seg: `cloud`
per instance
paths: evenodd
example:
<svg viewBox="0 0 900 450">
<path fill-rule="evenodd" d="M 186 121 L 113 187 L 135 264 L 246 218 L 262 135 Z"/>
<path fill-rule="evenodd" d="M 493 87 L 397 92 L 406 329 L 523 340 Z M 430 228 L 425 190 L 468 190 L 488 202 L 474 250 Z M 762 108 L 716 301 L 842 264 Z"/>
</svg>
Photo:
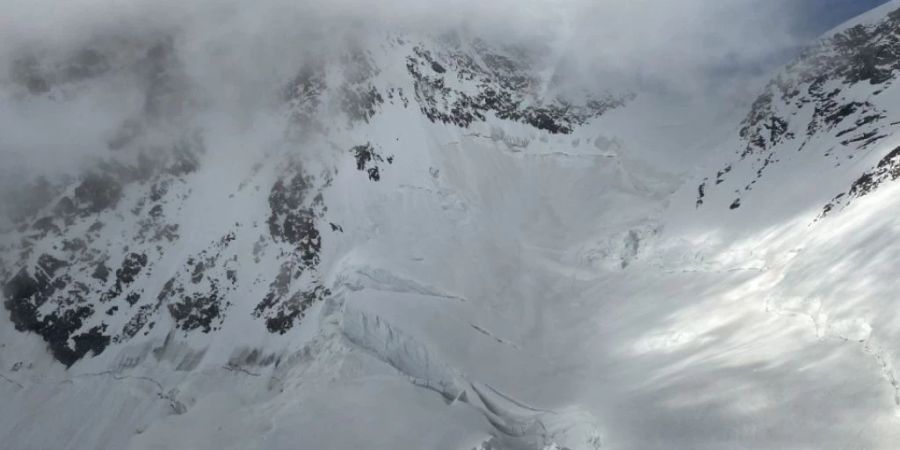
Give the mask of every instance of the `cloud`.
<svg viewBox="0 0 900 450">
<path fill-rule="evenodd" d="M 381 32 L 436 34 L 461 29 L 493 40 L 547 46 L 558 56 L 553 60 L 559 78 L 589 90 L 632 90 L 658 96 L 665 101 L 715 105 L 747 102 L 761 79 L 805 38 L 793 29 L 798 10 L 787 0 L 392 0 L 259 0 L 252 3 L 238 0 L 14 0 L 5 3 L 0 14 L 0 156 L 7 172 L 16 171 L 18 177 L 3 176 L 4 180 L 19 179 L 26 174 L 54 174 L 76 171 L 85 161 L 109 151 L 109 142 L 121 134 L 126 120 L 176 122 L 203 109 L 238 122 L 269 107 L 280 85 L 311 55 L 332 53 L 348 38 L 364 39 Z M 54 96 L 37 95 L 53 84 L 79 86 L 54 91 Z M 99 80 L 93 83 L 68 83 L 87 78 Z M 167 78 L 163 87 L 157 79 L 162 72 Z"/>
<path fill-rule="evenodd" d="M 730 82 L 760 75 L 785 58 L 785 52 L 795 48 L 807 37 L 798 35 L 792 26 L 794 10 L 783 0 L 630 0 L 626 2 L 599 1 L 582 5 L 574 22 L 576 42 L 573 47 L 589 48 L 589 70 L 601 73 L 617 73 L 635 80 L 646 88 L 662 88 L 694 94 L 721 87 L 732 88 Z"/>
<path fill-rule="evenodd" d="M 137 0 L 126 2 L 107 0 L 35 0 L 9 5 L 0 25 L 0 54 L 7 56 L 11 48 L 35 44 L 67 51 L 96 35 L 140 35 L 177 31 L 192 47 L 236 47 L 237 56 L 253 61 L 257 51 L 265 55 L 277 51 L 290 60 L 290 51 L 309 47 L 311 37 L 323 38 L 313 45 L 326 45 L 344 34 L 386 29 L 417 33 L 430 33 L 466 28 L 477 34 L 510 39 L 566 42 L 569 51 L 591 64 L 592 69 L 620 70 L 654 78 L 669 78 L 710 68 L 765 63 L 772 55 L 797 45 L 800 37 L 795 29 L 799 9 L 786 0 L 632 0 L 408 0 L 261 0 L 250 4 L 237 0 Z"/>
</svg>

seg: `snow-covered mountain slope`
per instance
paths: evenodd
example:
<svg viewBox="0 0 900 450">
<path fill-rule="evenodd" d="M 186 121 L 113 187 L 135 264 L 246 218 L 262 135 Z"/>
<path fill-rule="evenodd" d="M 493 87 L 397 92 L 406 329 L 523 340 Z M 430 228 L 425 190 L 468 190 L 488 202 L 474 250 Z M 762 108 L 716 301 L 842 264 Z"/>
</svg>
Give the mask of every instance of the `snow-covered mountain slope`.
<svg viewBox="0 0 900 450">
<path fill-rule="evenodd" d="M 895 191 L 894 80 L 900 59 L 892 43 L 900 29 L 895 2 L 831 33 L 775 78 L 736 134 L 712 159 L 713 175 L 690 179 L 690 163 L 672 164 L 672 149 L 641 146 L 647 103 L 630 92 L 571 93 L 554 78 L 550 56 L 465 36 L 387 36 L 344 43 L 342 52 L 305 59 L 272 90 L 271 108 L 238 116 L 219 112 L 217 94 L 196 83 L 196 63 L 183 59 L 179 40 L 162 36 L 127 42 L 98 40 L 72 55 L 19 58 L 4 94 L 23 109 L 40 102 L 55 102 L 62 109 L 109 86 L 138 85 L 140 95 L 124 99 L 133 110 L 99 134 L 105 156 L 70 182 L 27 185 L 21 204 L 42 205 L 34 215 L 14 214 L 14 227 L 3 233 L 1 267 L 5 313 L 0 320 L 0 439 L 7 448 L 398 448 L 421 449 L 775 448 L 890 448 L 899 438 L 898 319 L 892 307 Z"/>
<path fill-rule="evenodd" d="M 126 120 L 108 142 L 111 150 L 131 153 L 112 156 L 60 193 L 53 203 L 11 235 L 6 283 L 7 308 L 17 329 L 41 334 L 58 360 L 69 366 L 90 352 L 100 354 L 108 344 L 130 341 L 138 333 L 150 334 L 161 312 L 168 312 L 179 331 L 209 333 L 222 327 L 236 296 L 258 299 L 251 312 L 271 332 L 285 335 L 304 314 L 306 309 L 331 294 L 324 283 L 321 257 L 369 232 L 355 213 L 376 202 L 363 192 L 421 191 L 420 196 L 436 195 L 448 209 L 466 209 L 466 200 L 440 186 L 444 176 L 428 152 L 432 130 L 460 128 L 468 139 L 502 142 L 512 153 L 538 136 L 577 141 L 574 129 L 627 101 L 610 95 L 575 105 L 557 97 L 542 98 L 547 83 L 534 75 L 525 55 L 496 53 L 481 42 L 434 41 L 431 49 L 396 38 L 374 52 L 354 47 L 335 61 L 314 61 L 284 88 L 285 113 L 289 118 L 289 144 L 299 148 L 275 148 L 240 158 L 230 156 L 233 173 L 204 155 L 209 145 L 200 127 L 151 144 L 142 127 L 163 109 L 168 112 L 184 108 L 182 98 L 166 99 L 167 91 L 189 82 L 171 79 L 171 43 L 149 47 L 146 58 L 136 63 L 164 73 L 149 75 L 160 86 L 149 91 L 142 110 L 144 118 Z M 56 74 L 34 71 L 22 83 L 33 94 L 54 93 L 51 84 Z M 484 126 L 489 117 L 513 131 Z M 580 145 L 571 145 L 575 157 L 604 157 L 577 154 Z M 379 67 L 396 68 L 400 73 L 383 72 Z M 445 138 L 436 143 L 441 146 L 454 145 Z M 419 122 L 420 126 L 407 129 L 402 124 Z"/>
<path fill-rule="evenodd" d="M 894 87 L 900 56 L 898 52 L 898 26 L 900 18 L 888 4 L 831 32 L 806 51 L 772 80 L 744 120 L 735 142 L 727 143 L 737 150 L 696 187 L 696 207 L 719 209 L 723 200 L 731 210 L 759 208 L 764 202 L 767 208 L 795 214 L 797 205 L 821 201 L 823 217 L 878 188 L 882 183 L 895 179 L 895 127 L 899 124 L 894 105 L 900 100 Z M 815 182 L 794 174 L 804 174 L 808 172 L 819 174 Z M 776 221 L 783 219 L 783 215 L 766 214 L 767 220 Z"/>
<path fill-rule="evenodd" d="M 190 81 L 176 57 L 173 41 L 137 45 L 146 57 L 124 61 L 99 53 L 95 77 L 72 79 L 68 60 L 39 67 L 24 65 L 17 86 L 28 101 L 58 100 L 77 83 L 108 82 L 136 72 L 150 88 L 133 118 L 127 118 L 108 138 L 109 155 L 69 186 L 52 186 L 49 204 L 5 234 L 4 269 L 8 343 L 3 356 L 14 390 L 23 389 L 21 409 L 35 401 L 31 393 L 46 392 L 48 371 L 68 381 L 94 372 L 157 392 L 146 404 L 180 413 L 191 409 L 169 386 L 196 382 L 208 371 L 227 377 L 259 373 L 290 381 L 281 371 L 306 371 L 309 358 L 335 378 L 349 359 L 372 359 L 350 373 L 385 372 L 409 377 L 467 408 L 478 420 L 482 434 L 505 428 L 504 436 L 543 443 L 557 422 L 541 418 L 546 412 L 525 408 L 449 367 L 436 371 L 427 345 L 379 317 L 387 311 L 357 311 L 343 305 L 354 292 L 389 292 L 426 301 L 471 304 L 465 312 L 473 319 L 456 324 L 464 334 L 496 342 L 476 321 L 492 304 L 466 298 L 490 295 L 513 301 L 496 282 L 515 273 L 525 234 L 529 246 L 580 245 L 566 235 L 572 227 L 620 226 L 647 216 L 648 212 L 610 213 L 604 209 L 647 197 L 628 181 L 613 145 L 597 139 L 588 126 L 609 111 L 623 106 L 634 96 L 606 94 L 573 102 L 557 95 L 533 56 L 518 50 L 493 48 L 483 41 L 448 36 L 439 39 L 387 38 L 372 46 L 349 45 L 342 55 L 310 61 L 279 89 L 280 111 L 241 130 L 251 136 L 277 136 L 262 148 L 242 149 L 260 142 L 210 131 L 201 101 L 188 94 Z M 75 446 L 124 446 L 137 425 L 127 424 L 128 432 L 88 435 Z M 14 446 L 43 445 L 36 434 L 13 432 L 23 425 L 11 415 L 6 422 Z M 632 255 L 627 244 L 593 257 L 623 266 Z M 556 199 L 588 195 L 598 202 L 591 206 Z M 284 127 L 280 133 L 254 129 L 274 123 Z M 66 370 L 40 357 L 44 347 Z M 586 218 L 571 224 L 562 222 L 578 215 Z"/>
</svg>

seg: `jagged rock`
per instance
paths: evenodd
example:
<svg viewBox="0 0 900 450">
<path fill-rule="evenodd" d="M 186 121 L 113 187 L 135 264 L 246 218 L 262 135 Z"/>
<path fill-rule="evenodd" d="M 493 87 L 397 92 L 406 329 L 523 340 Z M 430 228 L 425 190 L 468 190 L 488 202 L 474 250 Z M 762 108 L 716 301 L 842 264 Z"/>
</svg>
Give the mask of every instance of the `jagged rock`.
<svg viewBox="0 0 900 450">
<path fill-rule="evenodd" d="M 886 123 L 888 112 L 878 105 L 878 96 L 884 89 L 863 89 L 874 94 L 856 98 L 854 92 L 856 86 L 890 86 L 896 79 L 900 64 L 900 13 L 892 13 L 883 20 L 872 24 L 861 24 L 836 33 L 808 48 L 780 74 L 772 80 L 753 104 L 739 132 L 743 147 L 738 152 L 741 166 L 753 166 L 755 178 L 747 181 L 743 189 L 750 192 L 770 167 L 780 162 L 783 155 L 806 150 L 809 143 L 826 135 L 835 137 L 844 149 L 843 156 L 848 159 L 855 157 L 853 151 L 866 150 L 891 135 L 891 130 L 898 123 Z M 723 184 L 731 171 L 731 164 L 717 174 L 716 185 Z M 833 157 L 834 149 L 823 149 L 823 157 Z M 731 205 L 732 210 L 741 205 L 737 202 Z M 704 203 L 698 199 L 698 207 Z"/>
<path fill-rule="evenodd" d="M 389 165 L 393 163 L 393 157 L 383 158 L 380 154 L 376 152 L 373 146 L 369 143 L 353 147 L 351 151 L 354 155 L 356 162 L 357 170 L 366 172 L 370 180 L 376 182 L 380 180 L 381 174 L 380 167 L 376 164 L 387 161 Z"/>
</svg>

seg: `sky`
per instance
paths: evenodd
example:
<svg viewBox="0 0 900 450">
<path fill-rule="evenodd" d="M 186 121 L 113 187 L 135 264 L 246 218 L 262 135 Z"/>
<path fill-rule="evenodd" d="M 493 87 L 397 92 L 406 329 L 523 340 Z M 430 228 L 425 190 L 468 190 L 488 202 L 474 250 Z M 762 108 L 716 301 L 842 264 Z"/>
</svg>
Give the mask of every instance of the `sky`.
<svg viewBox="0 0 900 450">
<path fill-rule="evenodd" d="M 779 24 L 775 32 L 776 37 L 784 30 L 789 31 L 779 39 L 773 40 L 764 39 L 764 43 L 772 45 L 763 48 L 760 52 L 752 54 L 743 51 L 744 46 L 737 46 L 734 50 L 723 55 L 717 60 L 710 60 L 707 68 L 713 80 L 726 81 L 726 89 L 734 89 L 730 81 L 748 76 L 767 79 L 775 68 L 786 63 L 805 46 L 822 34 L 848 20 L 885 3 L 890 0 L 779 0 L 774 2 L 783 7 L 770 14 L 775 23 Z M 758 0 L 762 6 L 771 1 Z M 769 21 L 769 17 L 764 16 L 763 21 Z M 788 18 L 783 22 L 778 22 L 784 17 Z"/>
<path fill-rule="evenodd" d="M 797 16 L 797 23 L 801 29 L 810 35 L 816 35 L 829 29 L 849 19 L 886 2 L 888 0 L 799 0 L 799 9 L 806 12 Z"/>
</svg>

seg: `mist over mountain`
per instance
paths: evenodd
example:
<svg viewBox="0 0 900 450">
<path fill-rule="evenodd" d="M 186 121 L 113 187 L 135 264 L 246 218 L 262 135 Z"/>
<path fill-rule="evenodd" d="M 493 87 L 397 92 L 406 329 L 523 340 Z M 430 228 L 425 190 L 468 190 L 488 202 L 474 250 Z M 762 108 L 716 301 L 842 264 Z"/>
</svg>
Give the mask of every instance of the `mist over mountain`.
<svg viewBox="0 0 900 450">
<path fill-rule="evenodd" d="M 168 39 L 173 61 L 182 66 L 185 91 L 206 102 L 201 111 L 245 117 L 272 109 L 279 85 L 285 83 L 305 59 L 335 53 L 352 41 L 366 41 L 386 32 L 437 35 L 461 32 L 484 39 L 511 43 L 546 53 L 545 67 L 576 90 L 641 89 L 673 96 L 662 101 L 681 105 L 690 96 L 706 110 L 728 98 L 732 103 L 749 101 L 749 89 L 735 97 L 734 90 L 752 80 L 762 84 L 771 69 L 788 59 L 784 54 L 810 38 L 808 32 L 795 26 L 794 18 L 807 16 L 796 7 L 772 0 L 761 3 L 739 0 L 711 3 L 703 0 L 693 0 L 674 6 L 652 2 L 492 2 L 488 5 L 464 0 L 445 2 L 417 2 L 394 0 L 374 6 L 350 0 L 331 2 L 265 0 L 250 8 L 237 1 L 200 1 L 185 5 L 180 2 L 137 1 L 126 4 L 93 0 L 67 2 L 44 0 L 6 7 L 0 73 L 4 75 L 3 156 L 21 169 L 39 172 L 65 172 L 104 152 L 103 134 L 110 134 L 116 117 L 134 115 L 148 87 L 145 73 L 135 67 L 141 50 Z M 21 98 L 22 91 L 45 90 L 57 88 L 49 103 Z M 82 89 L 97 76 L 110 80 L 99 93 Z M 726 19 L 740 15 L 740 22 Z"/>
<path fill-rule="evenodd" d="M 633 448 L 893 448 L 900 436 L 899 319 L 894 300 L 900 143 L 900 2 L 679 1 L 408 1 L 176 1 L 40 0 L 0 6 L 0 400 L 0 440 L 5 448 L 235 448 L 535 450 Z"/>
</svg>

